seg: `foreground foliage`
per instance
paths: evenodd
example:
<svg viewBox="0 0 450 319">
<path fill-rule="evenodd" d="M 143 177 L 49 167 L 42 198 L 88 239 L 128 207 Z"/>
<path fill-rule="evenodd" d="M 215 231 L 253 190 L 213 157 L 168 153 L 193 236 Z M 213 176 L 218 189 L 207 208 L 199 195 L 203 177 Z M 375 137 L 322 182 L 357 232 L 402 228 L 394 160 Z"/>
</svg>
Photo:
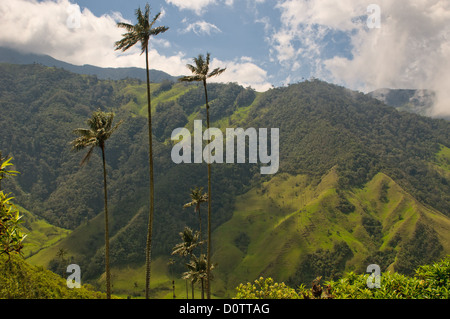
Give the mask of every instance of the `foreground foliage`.
<svg viewBox="0 0 450 319">
<path fill-rule="evenodd" d="M 105 294 L 93 290 L 91 286 L 82 284 L 81 288 L 73 289 L 69 289 L 65 280 L 56 274 L 41 267 L 37 267 L 29 264 L 20 257 L 16 255 L 12 255 L 8 263 L 6 256 L 0 257 L 0 299 L 105 299 Z"/>
<path fill-rule="evenodd" d="M 23 241 L 26 236 L 19 227 L 22 222 L 19 212 L 11 200 L 10 194 L 5 194 L 0 188 L 0 255 L 5 254 L 8 256 L 8 262 L 12 253 L 22 253 L 21 251 L 23 247 Z M 8 158 L 5 162 L 0 151 L 0 183 L 1 180 L 10 176 L 16 176 L 18 172 L 6 168 L 12 165 L 10 162 L 12 158 Z"/>
<path fill-rule="evenodd" d="M 324 287 L 320 285 L 320 277 L 313 281 L 311 289 L 303 284 L 296 289 L 289 287 L 283 283 L 277 283 L 271 278 L 260 278 L 254 281 L 254 283 L 240 284 L 236 289 L 237 291 L 235 299 L 449 299 L 450 283 L 450 255 L 446 258 L 434 264 L 421 266 L 417 268 L 413 277 L 409 277 L 395 272 L 394 273 L 386 272 L 381 274 L 380 281 L 380 288 L 368 288 L 367 282 L 369 278 L 369 274 L 357 274 L 353 272 L 348 273 L 340 279 L 336 281 L 328 281 L 324 282 Z"/>
<path fill-rule="evenodd" d="M 23 240 L 25 239 L 26 235 L 22 233 L 21 228 L 20 230 L 21 217 L 18 210 L 15 207 L 10 198 L 1 191 L 0 192 L 0 255 L 5 254 L 8 256 L 8 261 L 12 253 L 21 253 L 23 246 Z"/>
</svg>

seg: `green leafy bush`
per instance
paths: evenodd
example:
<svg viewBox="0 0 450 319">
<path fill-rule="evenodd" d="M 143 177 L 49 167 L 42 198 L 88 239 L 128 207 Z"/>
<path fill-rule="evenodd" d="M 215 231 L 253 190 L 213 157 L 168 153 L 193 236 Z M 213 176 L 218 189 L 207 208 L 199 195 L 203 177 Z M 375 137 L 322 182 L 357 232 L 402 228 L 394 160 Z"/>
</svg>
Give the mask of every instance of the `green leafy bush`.
<svg viewBox="0 0 450 319">
<path fill-rule="evenodd" d="M 235 299 L 297 299 L 300 297 L 294 289 L 287 286 L 283 283 L 277 283 L 271 278 L 265 278 L 261 277 L 253 282 L 255 283 L 240 284 L 237 288 L 237 293 Z"/>
<path fill-rule="evenodd" d="M 19 212 L 12 203 L 10 198 L 1 191 L 0 192 L 0 255 L 4 254 L 8 255 L 8 261 L 9 257 L 12 253 L 20 253 L 23 247 L 23 240 L 25 239 L 26 235 L 21 232 L 20 225 L 22 216 L 19 215 Z"/>
<path fill-rule="evenodd" d="M 20 226 L 22 222 L 18 211 L 11 201 L 13 199 L 9 195 L 0 190 L 0 255 L 5 254 L 8 256 L 8 262 L 12 253 L 21 253 L 23 246 L 23 240 L 25 239 L 26 235 L 22 233 Z M 19 172 L 7 169 L 8 166 L 12 166 L 14 165 L 10 162 L 12 158 L 8 158 L 5 162 L 0 151 L 0 184 L 2 179 L 12 176 L 16 176 Z"/>
<path fill-rule="evenodd" d="M 357 274 L 353 272 L 345 274 L 342 278 L 335 281 L 328 281 L 324 282 L 325 288 L 320 285 L 320 277 L 313 281 L 311 288 L 301 285 L 296 290 L 287 286 L 283 283 L 279 284 L 274 282 L 272 278 L 265 279 L 261 277 L 253 283 L 241 284 L 236 288 L 237 292 L 235 299 L 448 299 L 450 288 L 450 256 L 432 265 L 427 265 L 421 266 L 416 269 L 415 275 L 411 277 L 394 272 L 395 273 L 386 272 L 381 274 L 380 279 L 380 288 L 368 288 L 367 282 L 369 278 L 370 274 Z"/>
</svg>

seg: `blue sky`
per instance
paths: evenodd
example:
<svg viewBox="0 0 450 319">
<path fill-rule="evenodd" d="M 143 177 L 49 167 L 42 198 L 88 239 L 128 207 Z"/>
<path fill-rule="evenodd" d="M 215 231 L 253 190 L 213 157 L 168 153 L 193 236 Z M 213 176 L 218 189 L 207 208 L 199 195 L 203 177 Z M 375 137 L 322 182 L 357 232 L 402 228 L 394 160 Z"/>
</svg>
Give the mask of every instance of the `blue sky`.
<svg viewBox="0 0 450 319">
<path fill-rule="evenodd" d="M 57 59 L 78 65 L 89 64 L 104 67 L 146 66 L 138 47 L 130 50 L 125 54 L 114 50 L 114 42 L 120 39 L 123 32 L 115 26 L 119 20 L 135 24 L 135 9 L 149 2 L 153 15 L 163 12 L 158 24 L 169 26 L 169 31 L 151 39 L 150 62 L 152 68 L 161 70 L 173 75 L 183 75 L 188 73 L 185 65 L 199 54 L 212 53 L 212 67 L 226 67 L 227 71 L 215 80 L 222 82 L 236 82 L 260 91 L 297 82 L 314 77 L 352 89 L 367 92 L 380 88 L 407 88 L 432 89 L 437 92 L 436 113 L 450 114 L 450 12 L 450 0 L 411 0 L 405 1 L 379 0 L 150 0 L 13 0 L 0 2 L 0 45 L 34 53 L 47 54 Z"/>
<path fill-rule="evenodd" d="M 194 9 L 182 8 L 164 0 L 154 1 L 149 2 L 152 10 L 152 16 L 159 12 L 163 12 L 163 16 L 160 20 L 160 25 L 165 25 L 169 27 L 169 31 L 157 37 L 171 42 L 169 47 L 155 45 L 161 54 L 170 55 L 181 51 L 188 57 L 194 57 L 201 53 L 210 52 L 212 56 L 223 61 L 232 61 L 249 60 L 269 72 L 275 85 L 281 85 L 282 81 L 277 78 L 278 68 L 270 55 L 269 30 L 264 28 L 268 23 L 272 29 L 280 26 L 280 11 L 274 7 L 277 1 L 270 1 L 258 3 L 254 1 L 234 1 L 232 5 L 217 1 L 204 6 L 200 12 Z M 135 22 L 134 10 L 139 7 L 144 8 L 147 1 L 107 1 L 101 0 L 94 1 L 83 0 L 75 2 L 82 8 L 87 8 L 98 16 L 120 12 L 125 19 Z"/>
</svg>

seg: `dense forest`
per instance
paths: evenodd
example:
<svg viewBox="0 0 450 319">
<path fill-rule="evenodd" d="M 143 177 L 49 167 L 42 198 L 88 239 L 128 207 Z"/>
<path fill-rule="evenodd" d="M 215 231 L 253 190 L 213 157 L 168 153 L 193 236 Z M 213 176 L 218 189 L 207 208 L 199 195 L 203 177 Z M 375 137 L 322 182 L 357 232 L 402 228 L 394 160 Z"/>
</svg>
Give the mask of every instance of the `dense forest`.
<svg viewBox="0 0 450 319">
<path fill-rule="evenodd" d="M 139 80 L 100 80 L 94 76 L 73 74 L 62 69 L 37 65 L 20 65 L 0 64 L 0 151 L 13 157 L 19 176 L 4 182 L 3 186 L 13 193 L 18 203 L 40 218 L 72 232 L 62 244 L 82 268 L 84 279 L 93 280 L 101 275 L 104 268 L 103 231 L 97 219 L 103 211 L 101 158 L 99 153 L 94 153 L 89 165 L 80 168 L 81 154 L 72 153 L 69 144 L 73 138 L 72 131 L 83 125 L 95 110 L 113 111 L 123 123 L 106 146 L 111 218 L 111 262 L 113 266 L 140 265 L 144 260 L 148 198 L 148 146 L 146 142 L 145 85 Z M 308 177 L 304 189 L 313 189 L 323 184 L 325 176 L 335 169 L 337 183 L 333 188 L 333 202 L 324 202 L 320 211 L 348 216 L 364 210 L 352 194 L 365 187 L 381 173 L 389 177 L 412 197 L 420 209 L 450 217 L 450 183 L 447 150 L 450 146 L 450 123 L 396 110 L 367 95 L 317 80 L 312 80 L 259 93 L 233 83 L 208 85 L 212 127 L 280 128 L 280 171 L 274 176 L 260 176 L 258 164 L 213 164 L 213 231 L 233 220 L 237 198 L 255 190 L 263 190 L 270 180 L 283 175 Z M 174 142 L 170 140 L 173 129 L 180 127 L 192 128 L 194 118 L 205 120 L 203 86 L 195 84 L 164 81 L 152 84 L 154 123 L 153 141 L 155 166 L 155 199 L 154 256 L 168 256 L 179 240 L 179 233 L 186 225 L 196 229 L 198 224 L 197 215 L 182 206 L 189 201 L 190 190 L 196 186 L 207 188 L 206 164 L 173 164 L 170 154 Z M 384 249 L 383 242 L 385 227 L 383 220 L 373 217 L 377 206 L 392 200 L 394 187 L 385 177 L 378 199 L 364 207 L 366 213 L 359 223 L 377 244 L 371 254 L 386 268 L 394 262 L 402 273 L 409 274 L 421 263 L 434 261 L 449 252 L 447 246 L 436 244 L 443 240 L 431 224 L 420 223 L 409 232 L 412 237 L 397 239 L 402 249 L 392 239 L 390 249 Z M 346 269 L 346 262 L 358 256 L 347 240 L 334 240 L 330 247 L 312 246 L 289 276 L 289 283 L 310 282 L 319 270 L 328 269 L 323 275 L 329 279 L 338 278 Z M 232 243 L 244 256 L 251 250 L 252 235 L 241 228 Z M 271 206 L 274 218 L 288 212 L 281 202 L 279 206 Z M 231 272 L 223 265 L 219 275 Z M 41 248 L 37 247 L 31 255 L 37 254 Z M 432 247 L 421 246 L 428 242 Z"/>
</svg>

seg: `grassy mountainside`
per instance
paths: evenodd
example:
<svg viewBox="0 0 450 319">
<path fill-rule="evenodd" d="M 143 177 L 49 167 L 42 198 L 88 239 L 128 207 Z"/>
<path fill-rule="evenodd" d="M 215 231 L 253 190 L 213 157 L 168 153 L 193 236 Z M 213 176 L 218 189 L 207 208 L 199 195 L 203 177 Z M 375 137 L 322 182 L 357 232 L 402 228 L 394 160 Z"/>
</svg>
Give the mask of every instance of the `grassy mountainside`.
<svg viewBox="0 0 450 319">
<path fill-rule="evenodd" d="M 23 216 L 23 222 L 24 220 L 23 228 L 25 233 L 27 233 L 27 238 L 24 247 L 22 251 L 25 258 L 35 255 L 38 251 L 55 245 L 59 241 L 66 237 L 70 232 L 70 230 L 65 229 L 49 224 L 46 220 L 37 217 L 22 207 L 17 207 L 20 212 Z"/>
<path fill-rule="evenodd" d="M 223 129 L 230 127 L 280 128 L 280 170 L 275 176 L 261 176 L 258 164 L 213 164 L 213 198 L 214 260 L 219 263 L 214 289 L 218 296 L 227 295 L 230 288 L 239 281 L 253 280 L 261 274 L 271 274 L 275 279 L 293 282 L 307 281 L 316 274 L 331 277 L 350 269 L 360 270 L 373 260 L 385 267 L 408 273 L 419 263 L 434 260 L 449 252 L 450 177 L 448 171 L 450 139 L 450 122 L 400 112 L 366 95 L 320 81 L 308 81 L 261 93 L 233 84 L 209 84 L 212 126 Z M 113 110 L 124 122 L 106 146 L 111 214 L 111 263 L 117 274 L 117 290 L 138 296 L 142 279 L 136 274 L 144 261 L 148 199 L 145 87 L 137 80 L 109 81 L 37 65 L 4 65 L 0 66 L 0 150 L 13 156 L 19 175 L 4 186 L 16 196 L 17 202 L 50 224 L 71 231 L 66 237 L 30 256 L 27 260 L 38 265 L 54 265 L 57 253 L 62 247 L 74 262 L 81 266 L 83 279 L 101 283 L 103 270 L 103 237 L 101 161 L 97 153 L 84 168 L 78 167 L 82 154 L 72 154 L 67 143 L 73 139 L 72 130 L 83 125 L 91 112 L 97 109 Z M 179 233 L 185 225 L 197 228 L 197 215 L 191 210 L 182 208 L 194 186 L 206 186 L 206 166 L 197 164 L 174 165 L 170 156 L 172 145 L 170 136 L 173 129 L 184 126 L 191 130 L 194 119 L 205 119 L 203 88 L 195 84 L 165 82 L 152 84 L 153 95 L 156 196 L 154 259 L 159 261 L 154 277 L 155 295 L 166 296 L 172 275 L 166 265 L 172 248 L 179 240 Z M 184 268 L 179 264 L 173 270 L 177 278 Z"/>
<path fill-rule="evenodd" d="M 435 210 L 422 205 L 385 174 L 379 173 L 362 188 L 345 191 L 339 191 L 336 170 L 332 169 L 317 185 L 312 184 L 308 176 L 282 174 L 243 195 L 238 197 L 232 219 L 220 226 L 214 234 L 215 258 L 219 263 L 220 285 L 224 294 L 248 278 L 271 277 L 295 286 L 301 283 L 308 285 L 317 277 L 322 276 L 327 280 L 335 280 L 348 271 L 363 273 L 369 264 L 375 263 L 381 266 L 383 271 L 390 270 L 410 275 L 417 266 L 428 263 L 447 254 L 450 250 L 450 218 Z"/>
<path fill-rule="evenodd" d="M 0 256 L 0 298 L 3 299 L 105 299 L 105 294 L 94 290 L 90 285 L 86 285 L 82 282 L 80 288 L 69 289 L 67 286 L 66 280 L 42 267 L 31 265 L 18 256 L 13 256 L 9 262 L 6 262 L 7 258 L 4 256 Z"/>
</svg>

